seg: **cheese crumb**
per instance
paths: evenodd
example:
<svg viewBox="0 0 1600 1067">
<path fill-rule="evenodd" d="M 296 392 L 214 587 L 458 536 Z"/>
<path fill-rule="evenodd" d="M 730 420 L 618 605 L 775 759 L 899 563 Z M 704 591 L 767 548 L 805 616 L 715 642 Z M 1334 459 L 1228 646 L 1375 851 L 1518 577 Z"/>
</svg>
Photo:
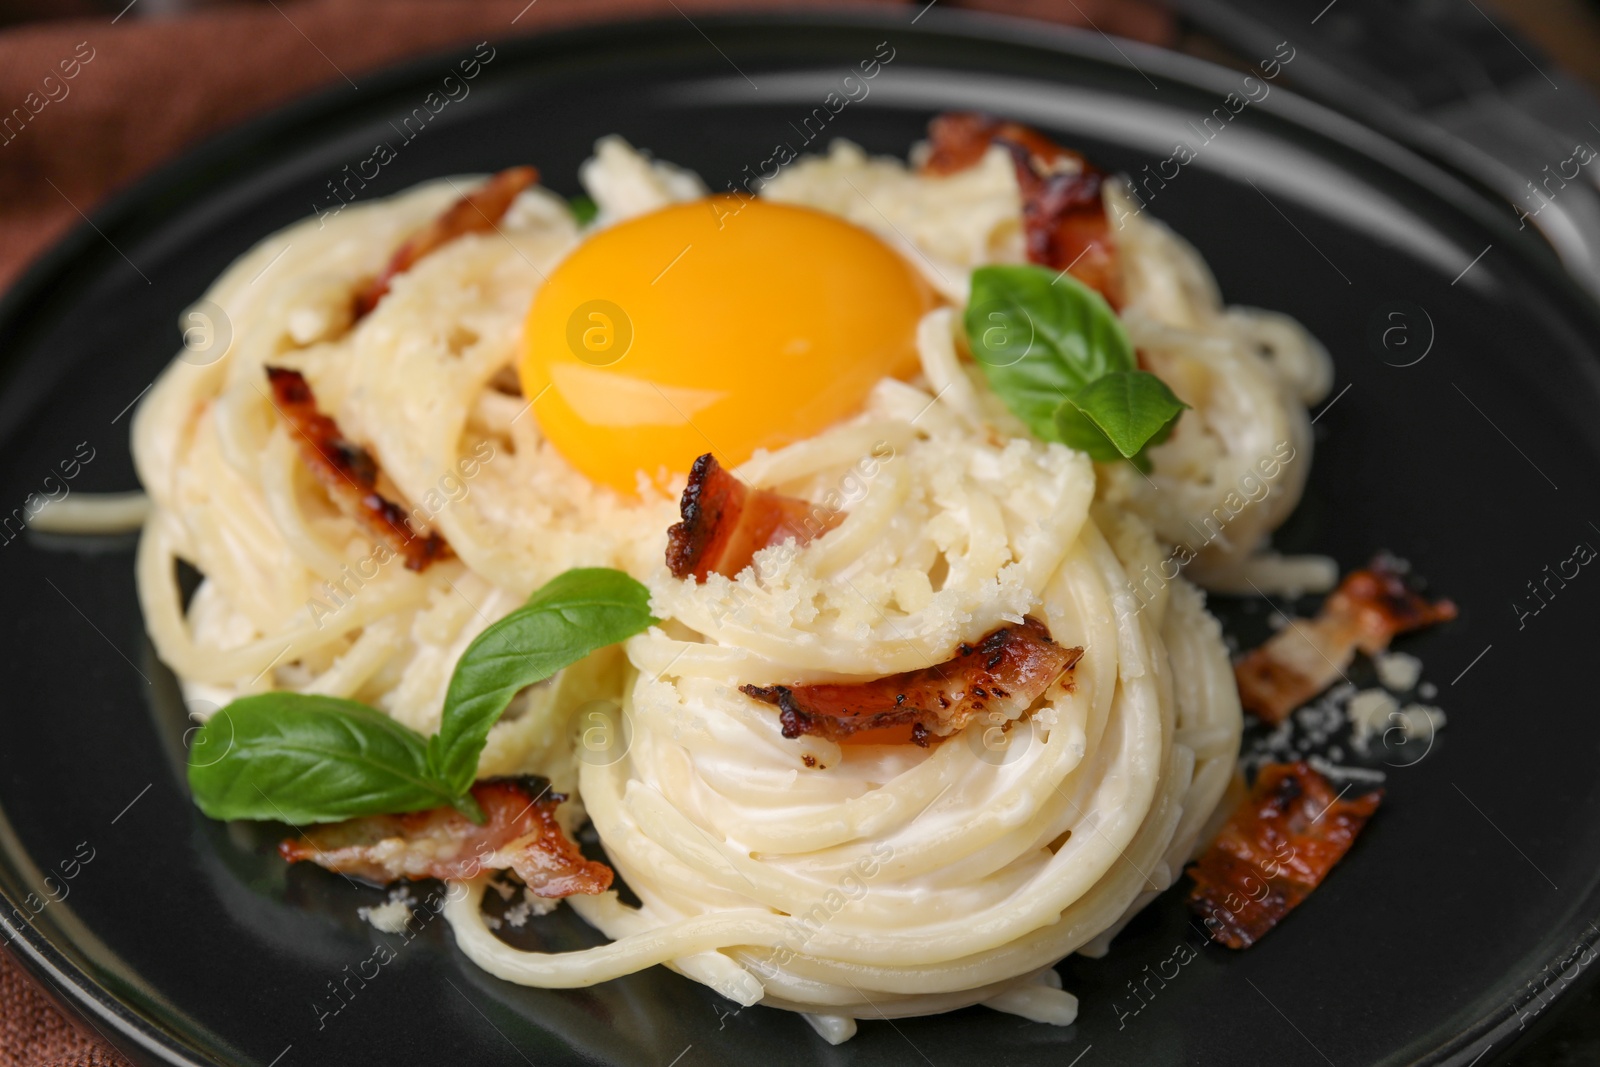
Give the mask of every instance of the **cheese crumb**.
<svg viewBox="0 0 1600 1067">
<path fill-rule="evenodd" d="M 1408 739 L 1429 738 L 1446 723 L 1445 713 L 1439 708 L 1409 702 L 1399 713 L 1399 721 Z"/>
<path fill-rule="evenodd" d="M 1383 686 L 1392 692 L 1403 693 L 1408 692 L 1416 686 L 1421 677 L 1422 663 L 1417 657 L 1403 652 L 1389 652 L 1378 655 L 1375 662 L 1378 677 Z"/>
<path fill-rule="evenodd" d="M 1307 761 L 1312 768 L 1329 778 L 1376 783 L 1383 783 L 1387 777 L 1384 772 L 1371 769 L 1337 765 L 1318 755 L 1311 755 Z"/>
<path fill-rule="evenodd" d="M 382 932 L 396 935 L 404 932 L 411 918 L 412 908 L 415 902 L 407 888 L 402 887 L 390 893 L 387 903 L 375 906 L 364 906 L 357 909 L 358 917 L 370 923 L 373 927 Z"/>
<path fill-rule="evenodd" d="M 1380 689 L 1369 689 L 1358 692 L 1350 699 L 1347 712 L 1352 728 L 1351 740 L 1356 751 L 1364 755 L 1369 751 L 1369 742 L 1373 736 L 1382 734 L 1394 721 L 1393 717 L 1400 713 L 1399 703 L 1387 691 Z"/>
<path fill-rule="evenodd" d="M 524 890 L 522 901 L 505 911 L 505 920 L 513 928 L 522 928 L 530 917 L 547 915 L 559 905 L 559 900 L 538 897 Z"/>
</svg>

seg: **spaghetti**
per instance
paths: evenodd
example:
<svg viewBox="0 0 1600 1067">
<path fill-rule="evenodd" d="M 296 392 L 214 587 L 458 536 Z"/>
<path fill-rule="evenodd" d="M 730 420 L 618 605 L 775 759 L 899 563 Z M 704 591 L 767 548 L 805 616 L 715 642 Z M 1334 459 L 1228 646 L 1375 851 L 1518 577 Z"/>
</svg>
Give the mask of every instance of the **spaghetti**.
<svg viewBox="0 0 1600 1067">
<path fill-rule="evenodd" d="M 1071 951 L 1097 952 L 1136 910 L 1175 880 L 1234 774 L 1241 705 L 1219 627 L 1185 576 L 1142 581 L 1237 494 L 1249 497 L 1192 556 L 1200 584 L 1314 588 L 1325 581 L 1326 564 L 1260 554 L 1266 537 L 1297 501 L 1311 457 L 1305 405 L 1328 391 L 1327 356 L 1295 323 L 1264 312 L 1223 308 L 1199 256 L 1160 225 L 1133 214 L 1109 182 L 1127 326 L 1145 363 L 1191 405 L 1168 441 L 1150 450 L 1150 474 L 1028 438 L 966 358 L 953 308 L 929 311 L 916 332 L 920 374 L 878 382 L 859 414 L 811 438 L 749 460 L 733 472 L 751 487 L 818 504 L 817 536 L 764 546 L 745 570 L 675 578 L 662 561 L 675 501 L 645 480 L 631 499 L 582 477 L 540 435 L 537 405 L 509 375 L 530 296 L 584 236 L 562 202 L 537 186 L 519 194 L 493 231 L 467 232 L 392 272 L 394 252 L 463 193 L 449 178 L 269 236 L 232 266 L 205 295 L 232 320 L 232 348 L 211 365 L 174 361 L 139 408 L 133 427 L 134 458 L 151 503 L 137 559 L 140 596 L 153 642 L 193 697 L 216 703 L 274 688 L 363 700 L 423 734 L 436 729 L 452 667 L 470 640 L 554 576 L 574 566 L 618 567 L 647 583 L 660 625 L 523 692 L 491 733 L 478 776 L 536 773 L 573 798 L 557 814 L 568 829 L 587 816 L 641 906 L 626 907 L 613 892 L 568 901 L 612 943 L 566 954 L 520 952 L 496 937 L 478 907 L 487 880 L 475 878 L 446 910 L 461 949 L 484 969 L 516 983 L 580 987 L 662 963 L 738 1001 L 801 1011 L 829 1041 L 847 1039 L 859 1018 L 917 1015 L 977 1004 L 1064 1026 L 1077 1011 L 1051 966 Z M 1000 144 L 959 174 L 927 175 L 839 142 L 827 157 L 799 161 L 762 193 L 826 210 L 881 233 L 958 305 L 975 266 L 1023 259 L 1016 174 Z M 1077 657 L 1030 707 L 1008 706 L 929 747 L 785 732 L 775 710 L 740 689 L 867 681 L 945 663 L 967 642 L 1028 619 Z M 412 570 L 306 468 L 301 442 L 265 379 L 268 366 L 307 384 L 318 409 L 373 459 L 369 490 L 397 503 L 407 530 L 452 550 Z M 582 171 L 604 225 L 704 194 L 694 175 L 647 160 L 611 137 Z M 174 579 L 180 560 L 205 577 L 187 606 Z M 1245 484 L 1275 454 L 1279 469 L 1264 497 Z M 385 288 L 356 315 L 351 293 Z"/>
</svg>

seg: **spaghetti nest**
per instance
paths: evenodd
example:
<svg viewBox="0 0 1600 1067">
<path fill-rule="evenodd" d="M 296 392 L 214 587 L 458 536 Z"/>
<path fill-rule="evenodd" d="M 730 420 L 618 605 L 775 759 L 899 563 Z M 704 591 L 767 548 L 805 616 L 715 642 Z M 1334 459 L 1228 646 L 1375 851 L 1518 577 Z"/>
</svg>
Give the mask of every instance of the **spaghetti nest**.
<svg viewBox="0 0 1600 1067">
<path fill-rule="evenodd" d="M 1051 964 L 1112 928 L 1142 900 L 1171 883 L 1230 778 L 1242 719 L 1226 651 L 1197 591 L 1181 580 L 1146 608 L 1126 590 L 1129 563 L 1155 560 L 1158 546 L 1137 518 L 1093 518 L 1094 470 L 1080 453 L 1017 439 L 996 443 L 920 388 L 884 382 L 862 419 L 745 466 L 755 484 L 819 500 L 832 485 L 858 487 L 845 520 L 807 547 L 775 546 L 735 580 L 653 578 L 652 604 L 673 622 L 629 642 L 625 745 L 580 763 L 579 789 L 610 858 L 644 904 L 632 910 L 611 899 L 570 902 L 616 941 L 606 948 L 557 956 L 517 952 L 488 933 L 471 897 L 451 911 L 463 950 L 496 975 L 538 985 L 577 985 L 663 962 L 741 1002 L 800 1009 L 837 1041 L 862 1017 L 918 1015 L 982 1002 L 1046 1022 L 1070 1023 L 1076 1002 L 1052 984 Z M 742 684 L 861 681 L 944 661 L 962 639 L 1030 614 L 1061 644 L 1083 647 L 1083 659 L 1022 718 L 964 731 L 933 746 L 840 744 L 817 736 L 787 741 L 771 709 L 739 692 Z"/>
<path fill-rule="evenodd" d="M 1131 913 L 1173 881 L 1232 776 L 1242 717 L 1225 646 L 1197 588 L 1167 567 L 1175 547 L 1282 441 L 1292 451 L 1266 500 L 1229 512 L 1220 534 L 1194 547 L 1195 576 L 1218 585 L 1250 579 L 1274 588 L 1317 585 L 1322 564 L 1259 555 L 1266 537 L 1297 500 L 1311 456 L 1305 404 L 1327 390 L 1326 355 L 1295 323 L 1265 313 L 1223 308 L 1199 257 L 1156 223 L 1131 215 L 1118 239 L 1128 302 L 1122 314 L 1142 356 L 1191 406 L 1144 473 L 1028 438 L 967 359 L 952 306 L 928 313 L 917 334 L 921 374 L 878 384 L 859 416 L 735 471 L 746 482 L 815 503 L 821 537 L 765 547 L 736 578 L 675 579 L 660 561 L 674 502 L 645 485 L 634 499 L 588 483 L 544 441 L 512 374 L 521 320 L 540 279 L 583 237 L 562 201 L 537 187 L 522 194 L 493 233 L 464 235 L 421 259 L 357 322 L 349 293 L 381 272 L 392 251 L 461 192 L 448 180 L 277 233 L 239 260 L 205 296 L 228 316 L 234 342 L 214 363 L 176 360 L 138 410 L 134 454 L 152 504 L 137 563 L 141 600 L 158 653 L 181 677 L 196 713 L 249 693 L 280 689 L 360 699 L 423 733 L 436 729 L 451 669 L 472 637 L 572 566 L 614 566 L 648 583 L 659 626 L 523 692 L 490 735 L 478 775 L 539 773 L 572 798 L 560 815 L 569 828 L 586 814 L 641 907 L 624 906 L 615 892 L 568 901 L 613 943 L 562 955 L 518 951 L 496 937 L 479 910 L 484 878 L 448 906 L 460 948 L 485 969 L 515 982 L 570 988 L 664 963 L 738 1001 L 803 1011 L 830 1041 L 848 1038 L 858 1017 L 921 1015 L 977 1003 L 1063 1025 L 1077 1010 L 1050 965 L 1072 951 L 1099 952 Z M 1031 706 L 924 746 L 784 738 L 778 715 L 739 687 L 861 681 L 940 665 L 960 646 L 1028 615 L 1082 657 Z M 998 147 L 968 174 L 933 178 L 845 146 L 794 167 L 764 192 L 831 210 L 886 232 L 957 306 L 974 266 L 1021 259 L 1017 186 Z M 423 570 L 407 569 L 309 473 L 262 372 L 270 365 L 299 373 L 345 436 L 361 442 L 376 467 L 374 489 L 451 550 Z M 704 192 L 698 179 L 606 140 L 583 172 L 604 224 Z M 187 606 L 174 578 L 180 560 L 204 576 Z M 890 206 L 897 219 L 857 211 L 843 185 Z M 605 717 L 605 746 L 585 745 L 589 714 Z"/>
</svg>

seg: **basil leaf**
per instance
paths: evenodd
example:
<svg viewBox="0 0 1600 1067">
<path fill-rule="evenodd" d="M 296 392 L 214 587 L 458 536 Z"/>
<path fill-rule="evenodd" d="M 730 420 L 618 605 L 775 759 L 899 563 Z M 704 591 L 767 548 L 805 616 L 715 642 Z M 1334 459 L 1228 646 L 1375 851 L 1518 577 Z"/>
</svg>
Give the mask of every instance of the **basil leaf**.
<svg viewBox="0 0 1600 1067">
<path fill-rule="evenodd" d="M 1035 435 L 1045 440 L 1058 440 L 1056 412 L 1065 401 L 1104 375 L 1136 368 L 1133 346 L 1116 314 L 1099 294 L 1067 274 L 1032 265 L 981 267 L 972 274 L 971 292 L 964 319 L 969 345 L 993 390 Z"/>
<path fill-rule="evenodd" d="M 1056 414 L 1056 426 L 1060 440 L 1072 447 L 1088 452 L 1093 459 L 1104 461 L 1122 457 L 1135 458 L 1147 444 L 1164 441 L 1187 406 L 1155 375 L 1138 369 L 1108 374 L 1095 380 L 1060 405 Z"/>
<path fill-rule="evenodd" d="M 1071 398 L 1061 403 L 1055 414 L 1056 431 L 1054 438 L 1072 448 L 1085 453 L 1098 462 L 1109 462 L 1123 459 L 1122 454 L 1089 415 L 1075 405 Z"/>
<path fill-rule="evenodd" d="M 474 781 L 478 759 L 490 730 L 518 690 L 545 679 L 596 650 L 626 639 L 659 621 L 649 614 L 648 589 L 625 573 L 604 567 L 567 570 L 534 593 L 525 605 L 490 626 L 471 643 L 457 663 L 446 694 L 440 730 L 428 745 L 428 764 L 434 776 L 457 792 L 464 792 Z"/>
<path fill-rule="evenodd" d="M 485 818 L 470 791 L 486 736 L 515 693 L 595 651 L 641 631 L 658 621 L 649 614 L 646 587 L 619 571 L 597 568 L 566 571 L 534 594 L 524 606 L 481 633 L 458 661 L 446 698 L 440 733 L 429 740 L 367 705 L 332 697 L 276 692 L 236 700 L 198 729 L 187 773 L 196 804 L 211 818 L 276 820 L 298 825 L 452 805 L 477 824 Z"/>
<path fill-rule="evenodd" d="M 579 195 L 571 198 L 568 202 L 569 209 L 577 223 L 580 227 L 587 226 L 598 215 L 598 207 L 595 201 L 586 195 Z"/>
<path fill-rule="evenodd" d="M 353 701 L 324 696 L 274 692 L 237 699 L 214 714 L 199 730 L 191 749 L 187 776 L 196 803 L 207 816 L 217 819 L 275 820 L 297 825 L 340 820 L 365 815 L 412 811 L 456 803 L 455 792 L 429 775 L 423 737 L 379 711 Z"/>
</svg>

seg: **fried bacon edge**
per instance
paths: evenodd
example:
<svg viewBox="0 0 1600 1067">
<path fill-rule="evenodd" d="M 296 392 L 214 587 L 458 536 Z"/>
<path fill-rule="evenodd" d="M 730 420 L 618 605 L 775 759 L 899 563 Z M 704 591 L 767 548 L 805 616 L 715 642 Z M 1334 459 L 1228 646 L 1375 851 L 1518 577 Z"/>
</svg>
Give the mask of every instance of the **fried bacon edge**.
<svg viewBox="0 0 1600 1067">
<path fill-rule="evenodd" d="M 474 785 L 470 791 L 487 818 L 484 826 L 475 825 L 451 806 L 404 814 L 368 816 L 320 826 L 280 843 L 278 851 L 289 862 L 310 861 L 332 871 L 380 884 L 406 879 L 471 879 L 486 870 L 512 869 L 534 895 L 554 899 L 576 894 L 595 895 L 610 889 L 614 874 L 607 865 L 586 859 L 560 827 L 554 813 L 564 797 L 544 791 L 536 795 L 522 779 L 491 779 Z"/>
<path fill-rule="evenodd" d="M 379 470 L 376 460 L 365 448 L 345 438 L 334 420 L 318 410 L 314 394 L 304 376 L 295 370 L 269 366 L 265 368 L 276 407 L 296 432 L 303 458 L 340 508 L 399 553 L 409 570 L 422 571 L 433 562 L 450 556 L 450 548 L 436 531 L 423 538 L 413 529 L 404 508 L 380 494 L 377 489 Z"/>
<path fill-rule="evenodd" d="M 975 645 L 961 644 L 953 658 L 937 665 L 864 682 L 799 685 L 741 686 L 741 691 L 753 699 L 779 707 L 783 736 L 792 739 L 808 733 L 838 740 L 863 731 L 910 724 L 912 741 L 926 747 L 933 736 L 948 736 L 983 715 L 1007 726 L 1081 659 L 1082 647 L 1064 648 L 1054 642 L 1043 622 L 1026 615 L 1021 624 L 996 628 Z"/>
<path fill-rule="evenodd" d="M 1324 602 L 1316 616 L 1310 620 L 1298 619 L 1235 663 L 1235 673 L 1243 707 L 1269 723 L 1277 723 L 1333 683 L 1351 663 L 1357 649 L 1372 656 L 1385 650 L 1395 635 L 1454 619 L 1458 609 L 1448 598 L 1433 602 L 1410 589 L 1392 562 L 1380 557 L 1366 568 L 1350 572 Z"/>
<path fill-rule="evenodd" d="M 1264 765 L 1248 798 L 1234 811 L 1213 843 L 1188 872 L 1195 883 L 1189 897 L 1192 912 L 1201 919 L 1212 939 L 1232 949 L 1248 948 L 1273 928 L 1322 882 L 1332 868 L 1343 858 L 1382 800 L 1382 790 L 1343 800 L 1326 779 L 1304 762 Z"/>
<path fill-rule="evenodd" d="M 680 502 L 681 521 L 669 528 L 666 561 L 671 573 L 678 578 L 691 577 L 702 583 L 712 572 L 732 578 L 749 565 L 756 551 L 793 537 L 801 546 L 835 527 L 843 519 L 840 512 L 764 489 L 753 489 L 722 467 L 710 452 L 695 460 Z"/>
<path fill-rule="evenodd" d="M 492 231 L 519 194 L 538 180 L 538 169 L 528 166 L 518 166 L 498 172 L 472 191 L 464 195 L 400 246 L 382 272 L 357 291 L 354 300 L 354 317 L 357 321 L 370 313 L 387 293 L 394 278 L 408 270 L 423 257 L 463 234 Z"/>
<path fill-rule="evenodd" d="M 1087 161 L 1082 155 L 1059 145 L 1030 127 L 975 112 L 948 112 L 931 119 L 928 129 L 930 151 L 921 168 L 928 175 L 949 175 L 976 165 L 991 144 L 1001 144 L 1011 153 L 1022 200 L 1022 218 L 1028 261 L 1067 272 L 1102 294 L 1114 308 L 1122 305 L 1124 298 L 1120 267 L 1102 193 L 1107 174 Z"/>
</svg>

